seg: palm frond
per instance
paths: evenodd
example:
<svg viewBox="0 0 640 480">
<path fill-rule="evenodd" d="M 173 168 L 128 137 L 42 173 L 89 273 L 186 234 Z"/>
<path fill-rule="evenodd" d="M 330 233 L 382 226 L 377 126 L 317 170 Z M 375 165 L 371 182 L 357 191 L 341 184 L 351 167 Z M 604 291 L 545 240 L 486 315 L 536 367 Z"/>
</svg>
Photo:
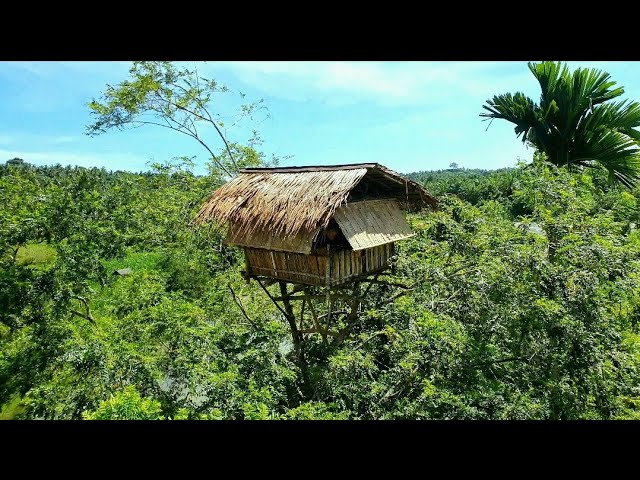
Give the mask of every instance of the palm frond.
<svg viewBox="0 0 640 480">
<path fill-rule="evenodd" d="M 572 72 L 560 62 L 533 63 L 527 65 L 541 86 L 540 102 L 536 104 L 522 93 L 498 95 L 487 101 L 483 108 L 490 113 L 480 113 L 482 117 L 504 119 L 515 124 L 515 134 L 547 154 L 549 161 L 557 165 L 577 165 L 591 166 L 592 162 L 598 162 L 609 170 L 611 177 L 628 186 L 640 179 L 640 103 L 627 101 L 609 102 L 624 93 L 624 89 L 617 86 L 608 73 L 597 69 L 579 68 Z"/>
<path fill-rule="evenodd" d="M 532 99 L 520 92 L 513 94 L 509 93 L 495 96 L 486 102 L 482 107 L 490 113 L 481 113 L 479 116 L 494 119 L 504 119 L 516 125 L 514 129 L 517 137 L 523 136 L 523 142 L 526 141 L 527 132 L 538 123 L 537 106 Z"/>
<path fill-rule="evenodd" d="M 588 161 L 596 161 L 606 168 L 614 177 L 630 188 L 640 177 L 640 149 L 637 142 L 620 132 L 601 129 L 586 136 L 586 142 L 575 153 L 576 157 L 574 161 L 578 164 L 583 164 Z"/>
</svg>

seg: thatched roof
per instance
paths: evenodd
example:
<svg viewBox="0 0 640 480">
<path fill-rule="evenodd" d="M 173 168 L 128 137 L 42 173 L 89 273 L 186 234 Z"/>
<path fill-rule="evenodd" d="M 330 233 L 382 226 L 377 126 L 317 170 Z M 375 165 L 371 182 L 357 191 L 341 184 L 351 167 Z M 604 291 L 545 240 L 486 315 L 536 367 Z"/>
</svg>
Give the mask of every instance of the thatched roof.
<svg viewBox="0 0 640 480">
<path fill-rule="evenodd" d="M 201 223 L 214 219 L 221 223 L 231 223 L 237 235 L 249 235 L 257 231 L 267 231 L 271 235 L 290 238 L 301 232 L 311 232 L 327 226 L 330 220 L 340 205 L 366 198 L 396 198 L 404 208 L 420 208 L 428 205 L 435 209 L 438 201 L 420 185 L 376 163 L 360 164 L 308 167 L 262 168 L 250 168 L 241 170 L 237 176 L 211 194 L 202 206 L 195 221 Z"/>
</svg>

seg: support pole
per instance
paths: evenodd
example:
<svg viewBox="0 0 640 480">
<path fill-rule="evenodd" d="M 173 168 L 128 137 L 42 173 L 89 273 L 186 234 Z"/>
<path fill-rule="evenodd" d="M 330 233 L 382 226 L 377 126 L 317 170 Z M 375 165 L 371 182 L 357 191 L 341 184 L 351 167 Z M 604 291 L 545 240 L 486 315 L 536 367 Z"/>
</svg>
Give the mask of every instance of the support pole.
<svg viewBox="0 0 640 480">
<path fill-rule="evenodd" d="M 258 277 L 256 280 L 260 286 L 274 304 L 287 320 L 290 326 L 293 342 L 296 349 L 300 352 L 300 336 L 296 325 L 294 316 L 289 314 L 284 310 L 280 306 L 274 298 L 260 280 Z M 282 292 L 283 286 L 286 295 L 286 284 L 283 282 L 279 282 L 281 290 Z M 290 310 L 292 306 L 287 302 Z"/>
<path fill-rule="evenodd" d="M 327 306 L 328 310 L 326 320 L 326 324 L 325 328 L 327 331 L 330 327 L 331 317 L 332 319 L 332 313 L 333 301 L 331 298 L 330 293 L 327 293 L 327 302 L 328 302 Z"/>
<path fill-rule="evenodd" d="M 330 245 L 327 245 L 327 261 L 325 282 L 326 294 L 326 303 L 328 311 L 326 322 L 326 326 L 325 330 L 328 330 L 330 324 L 332 304 L 330 288 L 331 284 L 331 271 L 332 261 L 330 251 Z"/>
<path fill-rule="evenodd" d="M 355 282 L 353 292 L 353 296 L 355 298 L 351 301 L 350 308 L 351 309 L 345 319 L 345 327 L 341 330 L 340 334 L 336 340 L 337 344 L 342 343 L 351 329 L 353 323 L 357 317 L 358 312 L 361 302 L 358 297 L 360 282 Z"/>
<path fill-rule="evenodd" d="M 306 299 L 302 301 L 300 309 L 299 332 L 300 330 L 301 332 L 304 328 L 304 320 L 305 308 L 307 301 Z"/>
<path fill-rule="evenodd" d="M 279 284 L 281 295 L 282 300 L 286 314 L 285 315 L 290 325 L 292 333 L 294 344 L 297 350 L 300 351 L 301 344 L 302 340 L 302 335 L 299 331 L 296 324 L 294 311 L 289 300 L 289 294 L 287 291 L 287 284 L 283 281 L 278 281 Z"/>
<path fill-rule="evenodd" d="M 245 272 L 245 280 L 248 285 L 250 283 L 251 273 L 251 267 L 249 261 L 247 248 L 244 248 L 244 252 Z"/>
<path fill-rule="evenodd" d="M 327 331 L 321 327 L 315 309 L 313 305 L 313 300 L 310 299 L 308 302 L 309 303 L 309 307 L 315 328 L 316 331 L 320 333 L 322 337 L 325 344 L 327 343 Z M 306 294 L 310 295 L 310 291 L 306 290 Z"/>
</svg>

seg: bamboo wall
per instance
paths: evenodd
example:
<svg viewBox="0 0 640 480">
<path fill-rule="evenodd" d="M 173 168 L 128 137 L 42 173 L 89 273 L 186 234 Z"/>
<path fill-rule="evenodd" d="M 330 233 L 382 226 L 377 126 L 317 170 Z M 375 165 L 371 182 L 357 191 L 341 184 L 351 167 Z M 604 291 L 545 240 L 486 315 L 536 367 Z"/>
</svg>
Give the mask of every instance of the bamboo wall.
<svg viewBox="0 0 640 480">
<path fill-rule="evenodd" d="M 322 286 L 328 285 L 332 286 L 352 281 L 361 276 L 387 267 L 389 258 L 395 254 L 394 242 L 358 251 L 348 250 L 342 250 L 330 253 L 318 252 L 307 255 L 298 253 L 274 251 L 248 247 L 244 248 L 247 265 L 250 270 L 251 275 L 263 276 L 294 283 Z"/>
</svg>

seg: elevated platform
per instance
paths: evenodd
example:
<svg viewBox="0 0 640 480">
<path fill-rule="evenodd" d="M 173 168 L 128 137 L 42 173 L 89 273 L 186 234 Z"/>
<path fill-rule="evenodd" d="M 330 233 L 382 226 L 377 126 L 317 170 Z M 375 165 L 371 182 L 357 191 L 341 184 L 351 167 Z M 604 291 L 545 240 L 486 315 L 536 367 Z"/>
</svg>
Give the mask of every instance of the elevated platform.
<svg viewBox="0 0 640 480">
<path fill-rule="evenodd" d="M 388 243 L 383 245 L 361 250 L 342 249 L 334 252 L 322 250 L 316 251 L 308 255 L 299 253 L 277 251 L 245 247 L 245 277 L 250 278 L 255 276 L 264 277 L 295 284 L 330 287 L 356 281 L 360 278 L 383 271 L 390 267 L 392 258 L 395 254 L 395 243 Z"/>
</svg>

